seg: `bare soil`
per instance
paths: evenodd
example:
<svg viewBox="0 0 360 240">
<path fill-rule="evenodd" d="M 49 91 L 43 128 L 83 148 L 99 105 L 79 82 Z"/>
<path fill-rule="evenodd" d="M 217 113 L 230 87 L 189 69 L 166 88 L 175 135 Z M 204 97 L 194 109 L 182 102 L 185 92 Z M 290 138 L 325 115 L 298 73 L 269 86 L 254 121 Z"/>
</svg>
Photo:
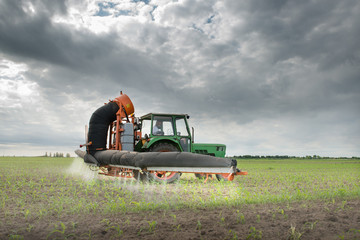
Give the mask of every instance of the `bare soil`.
<svg viewBox="0 0 360 240">
<path fill-rule="evenodd" d="M 303 202 L 287 204 L 280 204 L 244 205 L 232 208 L 202 209 L 188 209 L 119 214 L 73 215 L 49 216 L 39 219 L 29 218 L 25 220 L 23 215 L 18 214 L 0 226 L 0 239 L 49 239 L 174 239 L 310 239 L 360 239 L 360 199 L 345 201 L 341 200 L 333 202 Z M 4 217 L 2 212 L 0 217 Z"/>
</svg>

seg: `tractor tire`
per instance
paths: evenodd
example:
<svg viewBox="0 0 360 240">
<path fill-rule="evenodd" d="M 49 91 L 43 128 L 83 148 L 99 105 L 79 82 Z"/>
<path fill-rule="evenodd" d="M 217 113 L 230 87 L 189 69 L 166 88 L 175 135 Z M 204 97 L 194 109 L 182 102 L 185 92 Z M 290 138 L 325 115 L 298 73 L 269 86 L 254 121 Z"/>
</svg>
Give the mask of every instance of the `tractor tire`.
<svg viewBox="0 0 360 240">
<path fill-rule="evenodd" d="M 173 183 L 180 179 L 181 173 L 177 172 L 156 172 L 154 173 L 148 173 L 148 177 L 150 181 L 161 183 Z M 158 143 L 150 148 L 150 152 L 179 152 L 179 149 L 175 146 L 169 143 Z"/>
<path fill-rule="evenodd" d="M 156 144 L 150 148 L 150 152 L 179 152 L 179 149 L 175 146 L 172 144 L 164 142 L 162 144 L 161 142 Z"/>
</svg>

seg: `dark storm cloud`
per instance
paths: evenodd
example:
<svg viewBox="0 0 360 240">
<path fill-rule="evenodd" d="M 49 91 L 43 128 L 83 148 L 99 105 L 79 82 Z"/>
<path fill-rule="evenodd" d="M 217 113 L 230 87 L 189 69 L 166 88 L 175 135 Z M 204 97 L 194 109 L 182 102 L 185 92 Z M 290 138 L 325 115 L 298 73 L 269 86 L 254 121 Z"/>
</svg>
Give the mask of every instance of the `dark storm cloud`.
<svg viewBox="0 0 360 240">
<path fill-rule="evenodd" d="M 68 39 L 58 34 L 53 28 L 49 18 L 53 14 L 66 14 L 66 6 L 59 1 L 54 4 L 49 4 L 45 1 L 36 1 L 32 2 L 24 1 L 9 1 L 5 0 L 0 3 L 0 29 L 1 33 L 0 40 L 0 46 L 2 51 L 8 53 L 30 58 L 58 63 L 65 63 L 67 59 L 63 55 L 61 49 L 67 45 Z M 31 8 L 35 9 L 36 13 L 32 15 Z"/>
<path fill-rule="evenodd" d="M 155 64 L 145 55 L 124 45 L 120 42 L 121 36 L 114 32 L 98 35 L 87 30 L 78 30 L 68 25 L 61 23 L 55 23 L 51 21 L 52 14 L 66 14 L 66 7 L 62 4 L 57 8 L 50 3 L 37 1 L 32 3 L 37 11 L 33 14 L 25 11 L 26 1 L 6 1 L 1 3 L 0 34 L 0 49 L 11 58 L 16 60 L 23 59 L 34 69 L 28 73 L 28 77 L 33 79 L 45 88 L 63 88 L 67 91 L 71 91 L 73 87 L 79 91 L 79 86 L 85 83 L 92 85 L 97 90 L 107 91 L 112 88 L 112 84 L 118 83 L 136 88 L 138 79 L 144 80 L 150 78 L 154 82 L 161 80 L 164 70 Z M 39 77 L 39 72 L 46 69 L 47 73 Z M 47 4 L 53 7 L 48 9 Z"/>
<path fill-rule="evenodd" d="M 339 106 L 349 104 L 351 108 L 359 98 L 355 93 L 359 92 L 360 66 L 360 54 L 359 29 L 360 19 L 358 14 L 359 6 L 358 1 L 247 1 L 227 1 L 226 9 L 234 15 L 241 17 L 246 21 L 232 26 L 233 41 L 224 49 L 214 45 L 203 49 L 203 54 L 213 59 L 226 58 L 233 54 L 247 41 L 251 41 L 254 37 L 258 42 L 255 48 L 264 49 L 264 54 L 254 59 L 239 54 L 225 63 L 246 67 L 247 72 L 238 72 L 228 71 L 226 64 L 206 75 L 206 90 L 202 94 L 188 94 L 202 99 L 209 99 L 204 108 L 211 109 L 215 105 L 217 109 L 226 108 L 238 112 L 235 106 L 239 106 L 243 111 L 248 113 L 254 111 L 263 112 L 267 114 L 284 114 L 288 112 L 299 111 L 303 113 L 328 109 L 335 109 Z M 352 95 L 345 98 L 337 97 L 343 94 Z M 298 61 L 290 64 L 285 62 L 291 60 Z M 295 72 L 290 68 L 297 68 Z M 268 77 L 273 80 L 268 82 Z M 348 98 L 353 98 L 350 103 Z"/>
<path fill-rule="evenodd" d="M 268 46 L 272 51 L 272 60 L 276 62 L 296 56 L 311 60 L 317 62 L 319 62 L 324 71 L 340 64 L 348 63 L 359 64 L 360 46 L 358 39 L 360 32 L 358 25 L 360 21 L 359 10 L 359 2 L 355 0 L 341 1 L 331 1 L 244 1 L 240 2 L 227 1 L 229 9 L 235 14 L 245 14 L 247 22 L 246 27 L 239 29 L 233 34 L 259 33 L 268 42 Z"/>
<path fill-rule="evenodd" d="M 288 1 L 284 0 L 210 1 L 182 1 L 149 7 L 149 11 L 142 14 L 147 20 L 136 18 L 141 9 L 121 9 L 121 4 L 116 4 L 116 10 L 124 13 L 116 23 L 116 16 L 111 16 L 113 5 L 106 9 L 112 24 L 109 31 L 95 33 L 84 24 L 76 27 L 65 20 L 71 15 L 70 7 L 74 7 L 72 1 L 16 1 L 6 0 L 0 2 L 0 53 L 4 58 L 27 65 L 29 69 L 23 73 L 26 79 L 39 85 L 38 91 L 46 101 L 45 109 L 58 108 L 58 113 L 50 111 L 58 120 L 66 116 L 73 121 L 78 117 L 71 116 L 71 109 L 61 108 L 65 104 L 71 105 L 74 99 L 80 103 L 73 110 L 89 115 L 106 100 L 114 97 L 123 89 L 132 99 L 136 107 L 145 113 L 155 111 L 188 113 L 200 121 L 214 118 L 218 121 L 234 123 L 233 130 L 241 129 L 254 123 L 262 124 L 264 139 L 271 139 L 271 133 L 278 133 L 262 119 L 283 127 L 281 131 L 283 139 L 290 139 L 299 131 L 297 142 L 308 142 L 312 131 L 315 137 L 326 139 L 328 128 L 333 126 L 331 135 L 339 134 L 344 139 L 359 140 L 360 125 L 351 119 L 359 118 L 360 80 L 360 2 L 355 0 Z M 262 145 L 262 138 L 249 139 L 249 148 Z M 80 105 L 85 102 L 95 102 L 100 101 L 93 109 Z M 7 120 L 11 127 L 12 115 L 21 116 L 10 108 Z M 35 131 L 30 131 L 35 125 L 30 125 L 26 140 L 31 142 L 31 136 Z M 66 123 L 57 123 L 61 131 L 67 127 Z M 53 130 L 53 134 L 65 139 L 65 135 Z M 16 143 L 16 138 L 8 133 L 9 141 Z M 62 16 L 64 21 L 54 21 L 54 16 Z M 92 14 L 98 14 L 101 9 L 93 9 Z M 133 13 L 125 21 L 126 12 Z M 36 138 L 39 144 L 43 138 Z"/>
</svg>

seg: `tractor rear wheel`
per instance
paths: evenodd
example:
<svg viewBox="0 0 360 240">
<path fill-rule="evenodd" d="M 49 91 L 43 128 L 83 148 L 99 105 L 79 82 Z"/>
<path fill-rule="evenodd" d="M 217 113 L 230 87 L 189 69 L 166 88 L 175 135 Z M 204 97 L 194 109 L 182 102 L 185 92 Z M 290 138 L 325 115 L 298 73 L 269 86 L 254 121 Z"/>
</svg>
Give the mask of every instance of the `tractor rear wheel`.
<svg viewBox="0 0 360 240">
<path fill-rule="evenodd" d="M 165 142 L 162 142 L 158 143 L 151 147 L 150 150 L 152 152 L 179 152 L 179 149 L 175 146 L 172 144 Z"/>
<path fill-rule="evenodd" d="M 181 174 L 182 173 L 176 172 L 165 172 L 161 171 L 163 172 L 157 172 L 149 173 L 148 176 L 149 180 L 156 182 L 163 183 L 172 183 L 176 181 L 180 178 Z M 175 146 L 169 143 L 168 143 L 162 142 L 164 143 L 159 143 L 151 147 L 150 150 L 152 152 L 179 152 L 179 149 Z"/>
</svg>

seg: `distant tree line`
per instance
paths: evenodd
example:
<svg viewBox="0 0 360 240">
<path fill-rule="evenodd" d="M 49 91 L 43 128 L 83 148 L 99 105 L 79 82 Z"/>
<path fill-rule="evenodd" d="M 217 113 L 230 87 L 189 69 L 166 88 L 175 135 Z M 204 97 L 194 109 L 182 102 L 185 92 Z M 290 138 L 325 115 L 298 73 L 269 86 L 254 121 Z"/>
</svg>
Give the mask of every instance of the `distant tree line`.
<svg viewBox="0 0 360 240">
<path fill-rule="evenodd" d="M 49 153 L 46 152 L 44 156 L 45 157 L 56 157 L 56 158 L 60 157 L 64 157 L 64 155 L 65 154 L 57 152 L 52 154 L 51 152 Z M 68 152 L 65 156 L 66 157 L 68 158 L 71 157 L 69 153 Z"/>
<path fill-rule="evenodd" d="M 234 158 L 251 159 L 286 159 L 293 158 L 312 159 L 328 159 L 332 158 L 345 159 L 349 157 L 324 157 L 317 155 L 312 155 L 314 156 L 309 155 L 300 157 L 296 156 L 280 155 L 268 155 L 264 156 L 256 155 L 242 155 L 236 156 L 235 154 Z M 360 157 L 350 157 L 353 159 L 357 159 Z"/>
</svg>

